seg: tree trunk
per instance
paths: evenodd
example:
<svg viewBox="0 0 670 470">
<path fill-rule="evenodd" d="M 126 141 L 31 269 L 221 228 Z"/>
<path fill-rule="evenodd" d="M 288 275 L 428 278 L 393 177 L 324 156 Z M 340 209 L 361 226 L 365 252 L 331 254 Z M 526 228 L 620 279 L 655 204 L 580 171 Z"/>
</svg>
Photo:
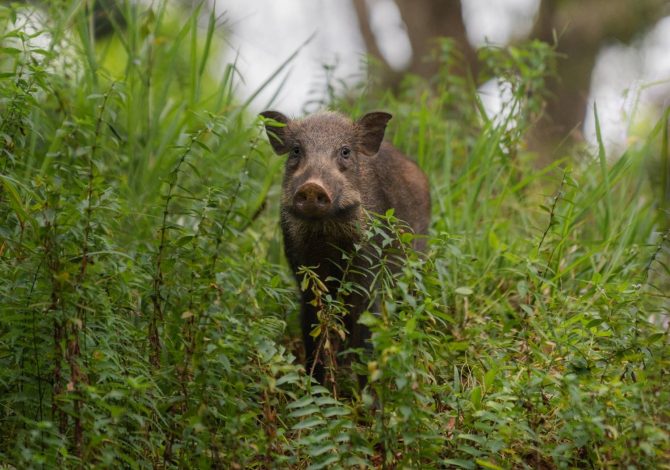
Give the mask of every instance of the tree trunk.
<svg viewBox="0 0 670 470">
<path fill-rule="evenodd" d="M 410 73 L 425 77 L 430 77 L 436 74 L 438 66 L 434 60 L 426 60 L 437 44 L 436 38 L 443 37 L 448 37 L 452 39 L 463 56 L 463 62 L 460 68 L 456 68 L 456 72 L 462 74 L 470 74 L 475 77 L 477 73 L 477 57 L 476 52 L 469 43 L 462 15 L 461 3 L 457 0 L 440 1 L 430 0 L 395 0 L 407 29 L 408 36 L 412 50 L 412 59 L 408 68 L 400 73 L 393 72 L 381 51 L 370 25 L 369 12 L 365 0 L 352 0 L 357 14 L 360 30 L 368 52 L 382 64 L 386 78 L 382 81 L 386 86 L 395 87 L 402 78 L 402 73 Z"/>
<path fill-rule="evenodd" d="M 660 0 L 577 0 L 558 2 L 551 0 L 543 0 L 532 36 L 545 42 L 552 43 L 557 39 L 557 51 L 560 55 L 557 66 L 557 76 L 548 83 L 550 95 L 544 118 L 533 132 L 531 147 L 539 151 L 550 148 L 555 149 L 557 143 L 569 137 L 568 141 L 581 140 L 584 117 L 589 106 L 588 99 L 591 86 L 591 75 L 601 48 L 609 42 L 629 42 L 660 18 L 664 5 Z"/>
</svg>

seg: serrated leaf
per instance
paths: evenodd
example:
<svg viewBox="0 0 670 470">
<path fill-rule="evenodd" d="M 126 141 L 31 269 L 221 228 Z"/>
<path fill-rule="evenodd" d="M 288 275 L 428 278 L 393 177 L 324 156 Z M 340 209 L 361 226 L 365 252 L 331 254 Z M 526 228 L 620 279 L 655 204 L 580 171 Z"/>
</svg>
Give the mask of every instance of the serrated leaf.
<svg viewBox="0 0 670 470">
<path fill-rule="evenodd" d="M 330 391 L 324 387 L 320 385 L 317 385 L 312 387 L 311 391 L 312 395 L 325 395 L 330 396 Z"/>
<path fill-rule="evenodd" d="M 291 429 L 295 430 L 307 429 L 319 426 L 325 424 L 326 422 L 325 420 L 319 417 L 313 417 L 300 422 L 296 424 Z"/>
<path fill-rule="evenodd" d="M 288 414 L 289 417 L 296 418 L 304 417 L 305 416 L 314 414 L 320 412 L 319 407 L 312 405 L 304 407 L 300 408 L 299 408 L 292 412 Z"/>
<path fill-rule="evenodd" d="M 332 407 L 325 409 L 323 412 L 323 416 L 327 418 L 334 416 L 345 416 L 350 414 L 349 410 L 345 408 L 341 407 Z"/>
<path fill-rule="evenodd" d="M 288 409 L 299 408 L 306 406 L 313 403 L 314 401 L 313 397 L 308 395 L 302 398 L 288 404 L 287 407 Z"/>
<path fill-rule="evenodd" d="M 299 382 L 300 378 L 298 374 L 296 373 L 290 373 L 280 377 L 276 382 L 276 386 L 278 386 L 282 385 L 286 383 L 295 383 Z"/>
<path fill-rule="evenodd" d="M 341 405 L 339 401 L 330 396 L 322 396 L 324 397 L 319 397 L 315 398 L 315 403 L 320 407 L 328 405 Z"/>
<path fill-rule="evenodd" d="M 308 454 L 313 457 L 317 457 L 324 454 L 325 453 L 332 450 L 336 450 L 336 446 L 333 444 L 327 443 L 324 445 L 320 446 L 309 449 Z"/>
</svg>

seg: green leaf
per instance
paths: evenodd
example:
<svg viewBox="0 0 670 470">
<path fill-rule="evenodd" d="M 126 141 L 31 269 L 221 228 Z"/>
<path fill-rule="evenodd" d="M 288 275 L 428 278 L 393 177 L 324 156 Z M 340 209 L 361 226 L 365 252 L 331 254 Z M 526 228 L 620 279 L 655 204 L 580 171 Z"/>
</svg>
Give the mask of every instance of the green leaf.
<svg viewBox="0 0 670 470">
<path fill-rule="evenodd" d="M 296 418 L 303 417 L 309 415 L 316 414 L 314 413 L 319 413 L 320 409 L 316 406 L 312 405 L 311 406 L 301 407 L 295 410 L 288 414 L 289 417 Z"/>
<path fill-rule="evenodd" d="M 293 426 L 292 429 L 295 430 L 309 429 L 315 427 L 324 425 L 326 422 L 325 420 L 319 417 L 314 417 L 302 421 Z"/>
<path fill-rule="evenodd" d="M 453 341 L 448 343 L 448 346 L 451 351 L 463 351 L 467 350 L 469 346 L 469 342 L 463 341 Z"/>
<path fill-rule="evenodd" d="M 287 406 L 288 409 L 301 408 L 311 404 L 315 401 L 313 397 L 308 395 L 300 399 L 290 403 Z"/>
<path fill-rule="evenodd" d="M 311 330 L 309 334 L 314 338 L 318 338 L 321 333 L 321 324 L 317 325 Z"/>
<path fill-rule="evenodd" d="M 323 411 L 323 416 L 327 418 L 328 418 L 335 416 L 345 416 L 350 414 L 349 410 L 343 407 L 331 407 L 324 410 Z"/>
<path fill-rule="evenodd" d="M 415 331 L 416 325 L 416 318 L 414 317 L 410 317 L 406 323 L 404 328 L 406 334 L 410 335 Z"/>
<path fill-rule="evenodd" d="M 335 399 L 331 396 L 321 396 L 315 398 L 315 403 L 320 407 L 322 407 L 328 405 L 336 405 L 341 406 L 341 403 L 337 400 Z"/>
<path fill-rule="evenodd" d="M 379 324 L 380 320 L 379 317 L 371 313 L 366 311 L 361 315 L 359 319 L 359 323 L 369 327 L 372 327 L 378 324 Z"/>
<path fill-rule="evenodd" d="M 297 373 L 293 372 L 292 373 L 286 374 L 280 377 L 276 382 L 276 386 L 278 386 L 282 385 L 286 383 L 292 383 L 294 384 L 299 382 L 300 378 L 300 377 Z"/>
<path fill-rule="evenodd" d="M 503 468 L 489 461 L 484 460 L 480 459 L 475 459 L 476 463 L 481 466 L 487 469 L 496 470 L 503 470 Z"/>
<path fill-rule="evenodd" d="M 441 461 L 447 468 L 452 467 L 457 467 L 467 469 L 474 469 L 475 465 L 472 461 L 460 459 L 445 459 Z"/>
<path fill-rule="evenodd" d="M 481 405 L 482 393 L 481 387 L 478 386 L 473 388 L 470 394 L 470 400 L 474 407 L 474 408 L 478 410 L 481 409 Z"/>
<path fill-rule="evenodd" d="M 473 294 L 473 290 L 469 287 L 463 286 L 455 289 L 455 293 L 459 295 L 466 296 L 468 296 Z"/>
<path fill-rule="evenodd" d="M 337 455 L 332 455 L 321 461 L 312 464 L 307 467 L 308 470 L 319 470 L 323 468 L 327 468 L 333 464 L 339 461 L 339 456 Z"/>
<path fill-rule="evenodd" d="M 194 144 L 204 150 L 209 153 L 212 153 L 212 150 L 204 143 L 197 139 L 193 141 Z"/>
<path fill-rule="evenodd" d="M 310 281 L 307 275 L 304 275 L 304 276 L 301 281 L 300 287 L 301 291 L 305 292 L 308 289 Z"/>
<path fill-rule="evenodd" d="M 317 457 L 329 451 L 336 450 L 337 448 L 335 444 L 325 442 L 324 445 L 313 447 L 309 449 L 308 454 L 313 457 Z"/>
<path fill-rule="evenodd" d="M 186 235 L 177 239 L 174 244 L 175 247 L 181 247 L 187 244 L 192 241 L 195 237 L 192 235 Z"/>
<path fill-rule="evenodd" d="M 488 390 L 489 390 L 494 381 L 497 374 L 498 370 L 497 368 L 493 368 L 491 369 L 485 373 L 483 380 L 484 385 L 487 391 Z"/>
</svg>

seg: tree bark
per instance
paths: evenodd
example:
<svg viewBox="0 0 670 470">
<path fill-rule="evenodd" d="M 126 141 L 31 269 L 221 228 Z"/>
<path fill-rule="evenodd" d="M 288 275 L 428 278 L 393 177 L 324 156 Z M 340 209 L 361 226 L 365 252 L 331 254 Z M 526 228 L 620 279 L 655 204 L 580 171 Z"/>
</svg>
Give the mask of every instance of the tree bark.
<svg viewBox="0 0 670 470">
<path fill-rule="evenodd" d="M 531 36 L 551 44 L 557 39 L 557 51 L 560 55 L 557 66 L 557 76 L 548 83 L 550 95 L 547 105 L 545 117 L 534 131 L 531 146 L 537 150 L 549 147 L 555 148 L 556 143 L 570 136 L 569 140 L 581 140 L 584 117 L 590 104 L 588 100 L 591 86 L 591 77 L 600 49 L 609 42 L 629 42 L 642 33 L 661 17 L 662 10 L 667 7 L 663 1 L 657 0 L 575 0 L 560 2 L 552 0 L 542 0 L 535 28 Z"/>
<path fill-rule="evenodd" d="M 476 51 L 469 42 L 463 18 L 461 2 L 457 0 L 438 1 L 434 0 L 396 0 L 402 17 L 407 27 L 409 39 L 413 50 L 412 61 L 408 71 L 415 74 L 426 77 L 433 76 L 437 71 L 437 64 L 433 61 L 425 59 L 436 46 L 435 37 L 448 37 L 452 39 L 463 56 L 463 65 L 460 71 L 463 75 L 469 72 L 475 78 L 477 74 L 477 56 Z"/>
<path fill-rule="evenodd" d="M 437 45 L 436 39 L 440 37 L 448 37 L 452 39 L 463 56 L 462 64 L 454 70 L 461 75 L 470 74 L 476 78 L 477 72 L 477 55 L 475 50 L 469 43 L 463 18 L 461 4 L 459 0 L 438 1 L 434 0 L 395 0 L 406 28 L 412 51 L 412 58 L 409 66 L 401 73 L 394 72 L 382 54 L 371 26 L 369 11 L 365 0 L 352 0 L 358 18 L 359 28 L 369 54 L 379 61 L 383 66 L 386 77 L 383 82 L 386 86 L 395 87 L 402 78 L 402 73 L 411 73 L 424 77 L 431 77 L 437 73 L 438 65 L 435 61 L 428 58 Z"/>
</svg>

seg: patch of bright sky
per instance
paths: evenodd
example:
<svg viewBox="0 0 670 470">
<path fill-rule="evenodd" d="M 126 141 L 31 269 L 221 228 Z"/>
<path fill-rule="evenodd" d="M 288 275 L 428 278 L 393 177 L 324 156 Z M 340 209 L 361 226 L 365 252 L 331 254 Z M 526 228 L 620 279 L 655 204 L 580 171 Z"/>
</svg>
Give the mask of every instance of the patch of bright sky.
<svg viewBox="0 0 670 470">
<path fill-rule="evenodd" d="M 464 20 L 466 26 L 468 38 L 471 44 L 478 47 L 488 44 L 504 45 L 514 40 L 527 37 L 531 31 L 540 5 L 540 0 L 461 0 Z"/>
<path fill-rule="evenodd" d="M 370 23 L 380 51 L 390 66 L 396 70 L 402 70 L 408 66 L 412 58 L 412 48 L 407 33 L 406 26 L 402 18 L 395 0 L 367 0 L 367 4 L 370 12 Z"/>
<path fill-rule="evenodd" d="M 258 111 L 269 106 L 290 114 L 300 114 L 304 106 L 324 85 L 318 81 L 322 78 L 323 65 L 335 65 L 336 78 L 353 82 L 360 72 L 365 46 L 357 25 L 356 13 L 348 2 L 287 0 L 281 2 L 274 0 L 228 0 L 217 2 L 217 9 L 226 13 L 230 47 L 226 62 L 236 61 L 243 80 L 238 90 L 243 97 L 251 96 L 281 64 L 313 35 L 312 40 L 302 48 L 297 56 L 279 77 L 288 79 L 274 103 L 269 103 L 282 80 L 276 80 L 260 93 L 253 105 Z"/>
<path fill-rule="evenodd" d="M 614 44 L 603 48 L 598 56 L 592 76 L 589 103 L 596 103 L 604 144 L 615 153 L 622 151 L 631 141 L 644 136 L 660 117 L 660 113 L 670 105 L 670 35 L 670 17 L 665 17 L 659 21 L 643 39 L 629 46 L 621 44 Z M 584 127 L 585 138 L 592 144 L 596 145 L 595 116 L 592 107 L 587 111 Z"/>
</svg>

